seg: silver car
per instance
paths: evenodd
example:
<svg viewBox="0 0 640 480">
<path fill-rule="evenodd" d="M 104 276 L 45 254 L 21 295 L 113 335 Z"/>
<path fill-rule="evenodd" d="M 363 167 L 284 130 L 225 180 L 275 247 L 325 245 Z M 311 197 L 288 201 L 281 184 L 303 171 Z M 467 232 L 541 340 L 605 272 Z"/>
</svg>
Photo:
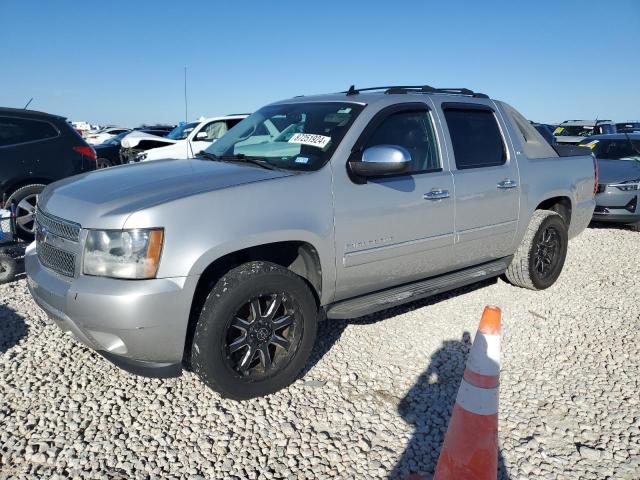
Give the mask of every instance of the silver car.
<svg viewBox="0 0 640 480">
<path fill-rule="evenodd" d="M 580 146 L 587 146 L 592 149 L 598 161 L 598 188 L 596 198 L 596 206 L 593 219 L 597 221 L 622 224 L 626 224 L 636 231 L 640 231 L 640 209 L 638 205 L 640 200 L 640 133 L 624 133 L 594 136 L 582 142 Z"/>
<path fill-rule="evenodd" d="M 52 184 L 41 194 L 37 215 L 37 241 L 30 246 L 25 259 L 29 288 L 35 300 L 61 328 L 124 369 L 150 376 L 178 375 L 186 363 L 210 386 L 228 398 L 243 399 L 271 393 L 292 383 L 304 368 L 314 344 L 318 319 L 353 318 L 505 273 L 513 284 L 536 290 L 552 286 L 562 270 L 569 239 L 581 232 L 590 221 L 594 206 L 594 163 L 591 155 L 561 157 L 515 108 L 466 89 L 436 89 L 424 86 L 356 90 L 334 94 L 294 98 L 268 105 L 243 120 L 196 159 L 160 161 L 116 167 Z"/>
</svg>

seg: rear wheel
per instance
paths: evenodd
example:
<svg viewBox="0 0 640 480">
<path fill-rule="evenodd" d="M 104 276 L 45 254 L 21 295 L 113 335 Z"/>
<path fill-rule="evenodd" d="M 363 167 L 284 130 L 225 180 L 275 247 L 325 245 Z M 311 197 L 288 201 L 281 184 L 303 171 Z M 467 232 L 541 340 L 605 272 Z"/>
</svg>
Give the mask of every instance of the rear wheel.
<svg viewBox="0 0 640 480">
<path fill-rule="evenodd" d="M 515 254 L 513 259 L 505 274 L 509 282 L 517 286 L 534 290 L 546 289 L 555 283 L 561 272 L 566 258 L 568 243 L 568 229 L 563 217 L 554 211 L 542 210 L 535 210 L 522 242 Z"/>
<path fill-rule="evenodd" d="M 7 204 L 16 203 L 16 235 L 21 239 L 28 242 L 33 241 L 35 233 L 35 214 L 38 196 L 46 186 L 42 184 L 32 184 L 20 188 L 13 192 L 7 200 Z"/>
<path fill-rule="evenodd" d="M 295 380 L 306 364 L 315 340 L 318 310 L 315 298 L 304 280 L 287 269 L 273 263 L 256 261 L 244 264 L 230 271 L 219 280 L 207 297 L 196 326 L 191 353 L 191 362 L 193 369 L 209 387 L 217 391 L 225 397 L 241 400 L 270 394 L 287 386 Z"/>
<path fill-rule="evenodd" d="M 111 161 L 107 159 L 103 158 L 99 158 L 96 160 L 97 164 L 97 169 L 102 169 L 111 167 L 112 165 Z"/>
</svg>

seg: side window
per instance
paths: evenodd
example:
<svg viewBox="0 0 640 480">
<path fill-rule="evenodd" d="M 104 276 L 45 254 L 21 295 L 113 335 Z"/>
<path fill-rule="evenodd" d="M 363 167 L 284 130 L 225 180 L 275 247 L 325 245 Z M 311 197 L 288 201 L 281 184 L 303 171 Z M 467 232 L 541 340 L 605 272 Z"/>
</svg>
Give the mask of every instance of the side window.
<svg viewBox="0 0 640 480">
<path fill-rule="evenodd" d="M 444 113 L 448 127 L 454 152 L 457 169 L 465 169 L 498 166 L 506 163 L 506 152 L 499 128 L 493 112 L 488 110 L 453 108 L 445 108 Z"/>
<path fill-rule="evenodd" d="M 438 153 L 431 117 L 428 111 L 403 111 L 389 114 L 373 132 L 365 144 L 364 148 L 380 145 L 397 145 L 405 148 L 410 152 L 412 160 L 410 172 L 434 171 L 441 168 Z"/>
<path fill-rule="evenodd" d="M 219 138 L 226 133 L 227 129 L 227 124 L 223 121 L 218 121 L 207 124 L 203 127 L 197 135 L 196 140 L 201 141 L 207 141 L 211 142 Z M 201 135 L 204 131 L 205 135 Z"/>
<path fill-rule="evenodd" d="M 0 117 L 0 147 L 41 140 L 57 137 L 59 133 L 54 126 L 47 122 L 34 120 L 9 117 Z"/>
</svg>

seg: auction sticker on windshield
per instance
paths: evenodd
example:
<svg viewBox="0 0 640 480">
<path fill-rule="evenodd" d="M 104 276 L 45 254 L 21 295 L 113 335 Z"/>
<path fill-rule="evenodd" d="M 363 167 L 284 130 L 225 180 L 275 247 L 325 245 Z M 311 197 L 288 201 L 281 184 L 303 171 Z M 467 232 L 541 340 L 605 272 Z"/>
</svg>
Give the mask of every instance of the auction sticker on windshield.
<svg viewBox="0 0 640 480">
<path fill-rule="evenodd" d="M 312 146 L 322 149 L 330 142 L 331 138 L 326 136 L 314 134 L 296 133 L 289 139 L 288 143 L 292 143 L 301 144 Z"/>
</svg>

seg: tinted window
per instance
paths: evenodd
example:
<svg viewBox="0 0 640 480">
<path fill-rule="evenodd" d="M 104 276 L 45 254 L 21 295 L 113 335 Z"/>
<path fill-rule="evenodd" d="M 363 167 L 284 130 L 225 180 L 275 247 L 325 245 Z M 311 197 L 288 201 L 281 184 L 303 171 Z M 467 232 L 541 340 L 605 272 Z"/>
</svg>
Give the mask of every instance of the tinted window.
<svg viewBox="0 0 640 480">
<path fill-rule="evenodd" d="M 58 132 L 55 127 L 48 122 L 8 117 L 0 117 L 0 146 L 4 146 L 17 144 L 34 141 L 42 140 L 58 136 Z"/>
<path fill-rule="evenodd" d="M 445 116 L 452 141 L 457 169 L 464 169 L 495 166 L 504 164 L 506 160 L 506 155 L 501 135 L 493 112 L 486 110 L 475 110 L 453 109 L 445 109 Z"/>
<path fill-rule="evenodd" d="M 368 139 L 365 148 L 380 145 L 395 145 L 404 147 L 410 152 L 412 160 L 410 172 L 416 172 L 439 169 L 440 167 L 434 133 L 429 113 L 425 111 L 407 111 L 392 114 L 385 118 Z"/>
</svg>

